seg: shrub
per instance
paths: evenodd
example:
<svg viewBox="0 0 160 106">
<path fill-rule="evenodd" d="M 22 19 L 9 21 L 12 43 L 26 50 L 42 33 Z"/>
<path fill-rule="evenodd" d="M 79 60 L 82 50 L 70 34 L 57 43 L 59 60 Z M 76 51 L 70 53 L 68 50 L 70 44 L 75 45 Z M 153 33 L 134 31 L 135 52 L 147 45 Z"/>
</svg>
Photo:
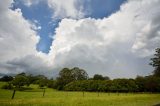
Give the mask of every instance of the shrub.
<svg viewBox="0 0 160 106">
<path fill-rule="evenodd" d="M 13 85 L 10 83 L 8 83 L 4 85 L 3 84 L 2 89 L 13 89 Z"/>
</svg>

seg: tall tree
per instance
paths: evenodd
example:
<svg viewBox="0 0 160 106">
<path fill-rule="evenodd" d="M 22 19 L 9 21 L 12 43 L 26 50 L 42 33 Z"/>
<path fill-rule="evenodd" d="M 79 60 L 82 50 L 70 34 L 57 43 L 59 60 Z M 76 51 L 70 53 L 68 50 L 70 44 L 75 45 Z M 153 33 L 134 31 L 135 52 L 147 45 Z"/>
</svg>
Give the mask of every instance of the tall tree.
<svg viewBox="0 0 160 106">
<path fill-rule="evenodd" d="M 57 89 L 62 90 L 65 85 L 73 81 L 74 80 L 73 75 L 70 69 L 66 68 L 63 68 L 59 73 L 59 77 L 57 77 L 57 81 L 56 86 L 57 84 Z"/>
<path fill-rule="evenodd" d="M 153 58 L 151 58 L 151 61 L 150 66 L 151 64 L 154 68 L 154 74 L 155 76 L 159 76 L 160 78 L 160 48 L 158 48 L 154 51 L 157 53 L 155 53 Z"/>
<path fill-rule="evenodd" d="M 77 67 L 76 67 L 72 69 L 67 68 L 63 68 L 59 73 L 59 77 L 57 79 L 57 88 L 61 90 L 61 88 L 62 90 L 64 86 L 69 83 L 73 81 L 80 80 L 86 80 L 88 77 L 88 75 L 85 70 L 81 69 L 80 69 Z"/>
<path fill-rule="evenodd" d="M 26 76 L 19 74 L 17 75 L 16 75 L 12 82 L 12 83 L 15 87 L 20 88 L 22 86 L 26 85 L 28 82 L 28 80 Z"/>
<path fill-rule="evenodd" d="M 71 70 L 73 74 L 74 80 L 84 80 L 88 79 L 88 75 L 85 70 L 81 69 L 77 67 L 75 67 L 72 69 Z"/>
<path fill-rule="evenodd" d="M 93 80 L 105 80 L 105 79 L 102 75 L 98 74 L 96 74 L 93 76 Z"/>
</svg>

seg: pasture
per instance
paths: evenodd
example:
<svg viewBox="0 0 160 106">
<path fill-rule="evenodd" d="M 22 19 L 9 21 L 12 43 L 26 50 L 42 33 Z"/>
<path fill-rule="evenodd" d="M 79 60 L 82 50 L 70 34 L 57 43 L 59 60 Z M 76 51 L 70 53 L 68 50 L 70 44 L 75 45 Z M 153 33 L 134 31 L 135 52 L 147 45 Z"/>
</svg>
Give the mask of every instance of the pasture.
<svg viewBox="0 0 160 106">
<path fill-rule="evenodd" d="M 152 106 L 158 104 L 160 104 L 160 94 L 156 94 L 144 93 L 145 94 L 139 93 L 99 93 L 99 94 L 95 92 L 84 92 L 84 94 L 83 96 L 83 92 L 71 92 L 59 91 L 52 89 L 48 88 L 45 90 L 45 94 L 43 98 L 43 89 L 41 89 L 36 85 L 30 85 L 30 89 L 23 91 L 17 91 L 13 100 L 11 98 L 13 91 L 14 90 L 10 90 L 0 89 L 0 106 Z M 1 82 L 0 82 L 0 87 L 5 83 Z"/>
</svg>

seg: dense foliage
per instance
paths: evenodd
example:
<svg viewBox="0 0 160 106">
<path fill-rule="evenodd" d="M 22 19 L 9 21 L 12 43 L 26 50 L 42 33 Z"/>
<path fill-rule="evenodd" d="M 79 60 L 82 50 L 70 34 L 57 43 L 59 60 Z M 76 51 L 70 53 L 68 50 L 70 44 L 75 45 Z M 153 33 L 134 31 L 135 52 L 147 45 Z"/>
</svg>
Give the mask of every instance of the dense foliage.
<svg viewBox="0 0 160 106">
<path fill-rule="evenodd" d="M 37 84 L 40 86 L 38 87 L 43 87 L 47 86 L 48 87 L 52 87 L 53 89 L 53 84 L 52 82 L 51 84 L 52 80 L 46 79 L 48 78 L 43 75 L 40 75 L 34 76 L 30 74 L 30 75 L 25 74 L 27 73 L 20 73 L 13 77 L 9 76 L 5 76 L 1 78 L 0 77 L 0 81 L 2 81 L 9 82 L 1 88 L 6 89 L 12 89 L 23 90 L 25 85 L 27 87 L 29 87 L 30 84 Z"/>
<path fill-rule="evenodd" d="M 67 68 L 63 68 L 59 73 L 59 75 L 56 80 L 50 79 L 49 79 L 43 75 L 39 75 L 35 76 L 31 75 L 27 75 L 24 73 L 17 74 L 14 78 L 10 76 L 5 76 L 0 79 L 1 81 L 5 81 L 9 83 L 8 84 L 3 86 L 4 89 L 7 89 L 20 88 L 25 85 L 28 86 L 31 84 L 39 84 L 39 87 L 47 87 L 56 89 L 60 90 L 73 91 L 87 91 L 110 92 L 160 92 L 160 49 L 156 49 L 156 53 L 154 58 L 151 58 L 151 62 L 150 64 L 155 68 L 154 73 L 153 75 L 143 77 L 141 76 L 137 76 L 137 78 L 133 79 L 123 79 L 125 78 L 120 79 L 116 79 L 110 80 L 110 78 L 106 76 L 103 76 L 99 74 L 96 74 L 92 77 L 94 78 L 88 78 L 88 75 L 86 71 L 77 67 L 75 67 L 71 69 Z"/>
<path fill-rule="evenodd" d="M 95 74 L 92 79 L 91 77 L 90 79 L 97 80 L 107 80 L 111 79 L 107 76 L 103 76 L 99 74 Z"/>
<path fill-rule="evenodd" d="M 150 65 L 152 65 L 155 69 L 154 70 L 154 74 L 155 76 L 159 76 L 160 78 L 160 48 L 157 48 L 155 51 L 157 52 L 155 53 L 153 58 L 151 58 L 151 62 Z"/>
<path fill-rule="evenodd" d="M 101 75 L 94 75 L 93 78 L 89 78 L 89 80 L 87 74 L 84 70 L 80 73 L 86 73 L 84 74 L 80 74 L 79 71 L 77 71 L 74 70 L 74 72 L 72 72 L 74 68 L 72 69 L 65 68 L 60 71 L 60 76 L 55 80 L 51 79 L 47 79 L 47 77 L 40 75 L 37 76 L 27 75 L 24 73 L 19 74 L 15 76 L 13 80 L 9 82 L 1 88 L 6 89 L 20 88 L 22 89 L 24 85 L 28 86 L 31 84 L 39 84 L 39 87 L 47 87 L 56 89 L 60 90 L 73 91 L 79 91 L 102 92 L 160 92 L 160 77 L 159 77 L 152 75 L 144 77 L 140 76 L 136 76 L 138 77 L 134 79 L 116 79 L 110 80 L 109 78 L 103 79 L 105 78 Z M 79 73 L 77 74 L 76 72 L 77 72 Z M 77 70 L 79 69 L 78 67 Z M 97 76 L 99 77 L 94 77 Z"/>
<path fill-rule="evenodd" d="M 110 92 L 160 92 L 160 78 L 158 77 L 150 76 L 146 76 L 148 77 L 138 77 L 135 79 L 122 79 L 106 80 L 91 80 L 75 81 L 68 84 L 64 87 L 64 90 L 71 91 L 93 91 Z"/>
<path fill-rule="evenodd" d="M 134 79 L 112 79 L 114 80 L 104 79 L 102 80 L 101 78 L 97 80 L 96 80 L 93 78 L 87 79 L 87 77 L 84 77 L 84 79 L 80 79 L 72 77 L 74 79 L 68 79 L 68 77 L 67 76 L 63 77 L 61 75 L 61 80 L 57 78 L 57 80 L 49 79 L 48 79 L 44 76 L 40 75 L 38 76 L 34 76 L 22 74 L 17 74 L 14 79 L 2 87 L 3 89 L 7 89 L 20 88 L 22 87 L 22 89 L 24 85 L 28 86 L 31 84 L 39 84 L 39 87 L 47 87 L 56 89 L 60 90 L 73 91 L 85 91 L 96 92 L 94 91 L 103 92 L 160 92 L 160 77 L 159 77 L 152 75 L 144 77 L 140 76 L 136 76 L 138 77 Z M 61 88 L 61 89 L 59 88 L 60 86 Z M 102 74 L 101 76 L 103 77 Z M 64 79 L 62 78 L 64 77 Z M 63 70 L 64 72 L 64 69 Z"/>
<path fill-rule="evenodd" d="M 59 73 L 59 77 L 57 77 L 56 86 L 57 89 L 62 90 L 63 90 L 65 85 L 71 82 L 81 80 L 87 80 L 88 79 L 88 75 L 85 70 L 81 69 L 80 69 L 77 67 L 76 67 L 72 69 L 66 68 L 62 69 Z"/>
<path fill-rule="evenodd" d="M 13 80 L 13 77 L 12 76 L 8 76 L 7 75 L 3 76 L 1 79 L 0 77 L 0 81 L 8 82 Z"/>
</svg>

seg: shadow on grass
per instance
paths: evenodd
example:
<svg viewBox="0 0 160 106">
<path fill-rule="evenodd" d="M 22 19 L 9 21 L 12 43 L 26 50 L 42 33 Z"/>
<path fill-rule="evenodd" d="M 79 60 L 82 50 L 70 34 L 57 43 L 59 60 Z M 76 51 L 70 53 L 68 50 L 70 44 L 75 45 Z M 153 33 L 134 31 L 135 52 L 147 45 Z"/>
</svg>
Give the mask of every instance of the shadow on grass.
<svg viewBox="0 0 160 106">
<path fill-rule="evenodd" d="M 15 90 L 19 91 L 32 90 L 33 90 L 33 88 L 25 87 L 21 87 L 19 88 L 15 88 Z"/>
<path fill-rule="evenodd" d="M 40 89 L 34 90 L 35 89 L 31 90 L 25 90 L 22 92 L 42 92 L 44 91 Z"/>
<path fill-rule="evenodd" d="M 160 104 L 155 104 L 157 105 L 152 105 L 155 106 L 160 106 Z"/>
</svg>

